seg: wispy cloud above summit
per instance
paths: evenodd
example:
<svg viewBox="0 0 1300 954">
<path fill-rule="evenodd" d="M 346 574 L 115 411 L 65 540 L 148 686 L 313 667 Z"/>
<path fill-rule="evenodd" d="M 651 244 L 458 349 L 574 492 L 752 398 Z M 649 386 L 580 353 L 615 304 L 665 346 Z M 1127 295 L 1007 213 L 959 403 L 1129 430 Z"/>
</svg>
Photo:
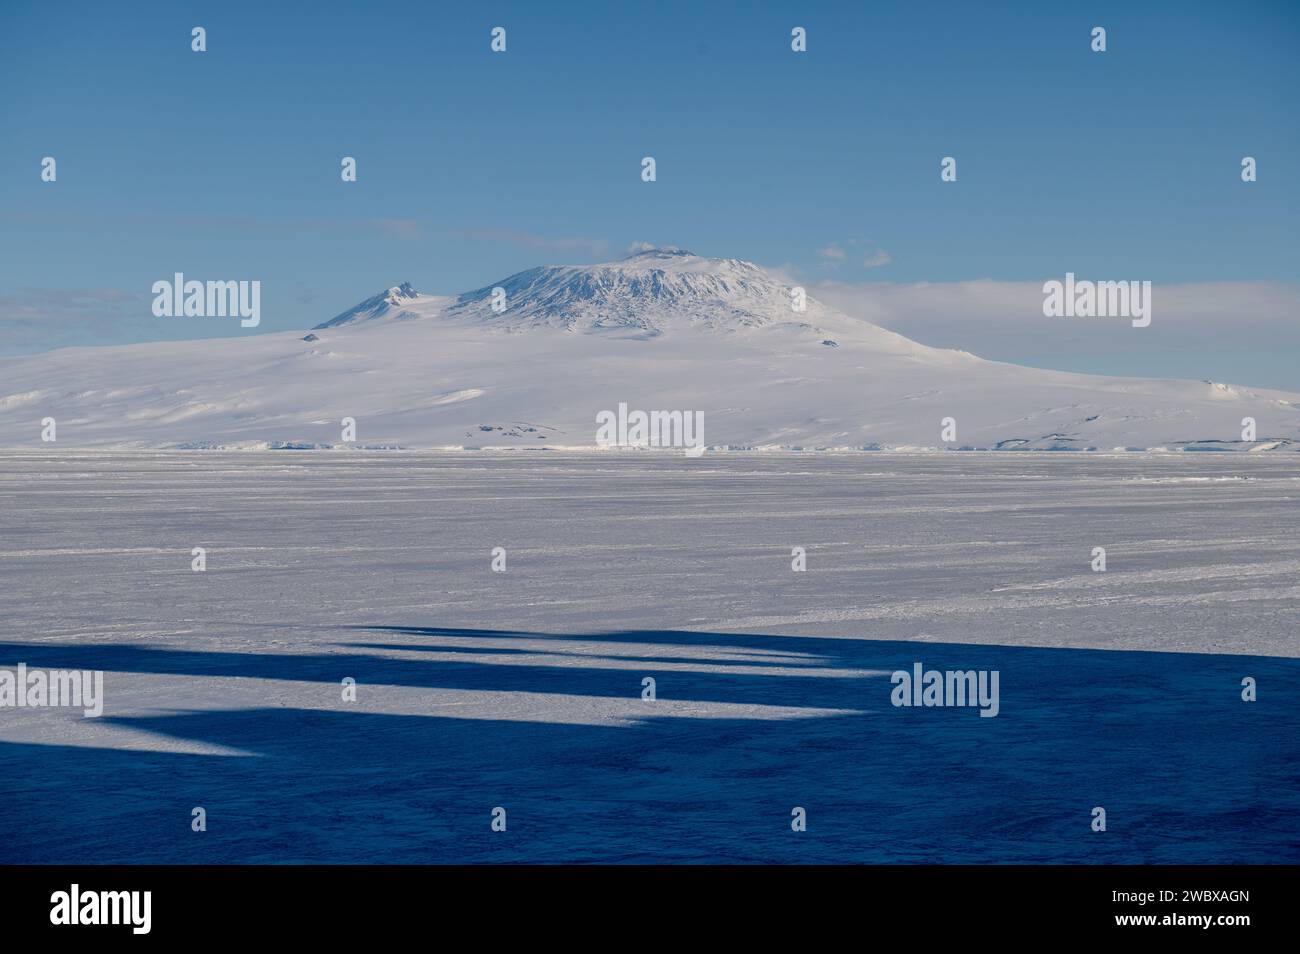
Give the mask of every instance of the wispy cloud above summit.
<svg viewBox="0 0 1300 954">
<path fill-rule="evenodd" d="M 819 250 L 818 255 L 824 267 L 835 269 L 847 263 L 857 263 L 864 269 L 878 268 L 890 264 L 893 260 L 890 254 L 874 242 L 858 238 L 842 242 L 833 241 Z"/>
<path fill-rule="evenodd" d="M 462 236 L 473 240 L 506 244 L 552 252 L 583 252 L 594 257 L 608 253 L 609 241 L 600 238 L 549 236 L 508 229 L 490 229 L 476 228 L 461 231 Z"/>
</svg>

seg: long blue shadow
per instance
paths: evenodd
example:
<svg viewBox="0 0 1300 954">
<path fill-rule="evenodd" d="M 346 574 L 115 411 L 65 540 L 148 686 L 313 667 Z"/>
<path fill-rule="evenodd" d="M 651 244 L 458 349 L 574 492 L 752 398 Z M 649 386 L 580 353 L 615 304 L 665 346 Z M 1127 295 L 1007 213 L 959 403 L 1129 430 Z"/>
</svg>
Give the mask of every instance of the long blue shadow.
<svg viewBox="0 0 1300 954">
<path fill-rule="evenodd" d="M 485 654 L 485 660 L 397 659 L 373 655 L 203 653 L 128 646 L 0 645 L 0 666 L 105 669 L 120 672 L 319 681 L 333 700 L 342 674 L 377 685 L 555 693 L 556 723 L 399 715 L 273 707 L 120 718 L 104 717 L 115 724 L 254 753 L 245 757 L 0 743 L 0 861 L 33 863 L 140 862 L 866 862 L 1295 863 L 1300 856 L 1300 660 L 1264 657 L 1032 648 L 830 638 L 644 631 L 563 638 L 588 644 L 593 668 L 521 664 L 508 654 Z M 1001 713 L 981 719 L 976 708 L 895 708 L 887 675 L 831 676 L 818 670 L 908 670 L 916 660 L 933 669 L 998 669 Z M 656 677 L 660 699 L 852 711 L 847 715 L 774 719 L 663 716 L 649 703 L 636 704 L 644 719 L 632 726 L 569 725 L 572 695 L 636 699 L 644 675 Z M 721 672 L 655 671 L 656 657 L 637 658 L 633 669 L 600 665 L 599 649 L 624 644 L 742 648 L 813 655 L 791 676 L 757 664 Z M 444 636 L 546 640 L 537 634 L 403 627 L 389 629 L 394 649 L 433 649 Z M 1241 701 L 1242 677 L 1258 680 L 1259 702 Z M 207 809 L 208 831 L 189 830 L 193 806 Z M 490 810 L 507 809 L 507 832 L 490 831 Z M 808 831 L 789 828 L 794 806 L 807 809 Z M 1107 831 L 1090 830 L 1094 806 L 1107 810 Z"/>
</svg>

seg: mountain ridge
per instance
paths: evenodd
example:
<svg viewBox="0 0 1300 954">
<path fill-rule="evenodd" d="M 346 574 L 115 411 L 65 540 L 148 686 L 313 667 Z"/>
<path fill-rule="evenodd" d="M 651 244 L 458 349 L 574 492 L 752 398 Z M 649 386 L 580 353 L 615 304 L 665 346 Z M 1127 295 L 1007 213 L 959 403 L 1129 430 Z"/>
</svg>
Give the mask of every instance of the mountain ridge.
<svg viewBox="0 0 1300 954">
<path fill-rule="evenodd" d="M 966 352 L 929 347 L 809 299 L 805 312 L 793 310 L 790 284 L 744 260 L 706 258 L 664 247 L 593 266 L 540 266 L 457 296 L 424 296 L 407 281 L 391 286 L 315 327 L 305 338 L 299 331 L 230 338 L 72 349 L 0 359 L 0 446 L 42 446 L 40 421 L 56 418 L 59 445 L 131 447 L 343 447 L 341 421 L 356 422 L 355 446 L 594 448 L 597 415 L 619 407 L 700 413 L 704 422 L 704 444 L 713 448 L 1145 450 L 1300 450 L 1300 394 L 1217 383 L 1082 375 L 992 362 Z M 1257 440 L 1245 440 L 1243 419 L 1257 421 Z M 498 288 L 504 309 L 491 307 Z"/>
<path fill-rule="evenodd" d="M 422 296 L 406 281 L 381 292 L 312 329 L 316 331 L 378 320 L 420 319 L 477 322 L 491 329 L 516 332 L 545 327 L 580 333 L 621 334 L 632 337 L 656 337 L 685 326 L 723 334 L 780 324 L 806 328 L 810 336 L 823 332 L 826 321 L 875 337 L 878 346 L 914 352 L 941 352 L 873 324 L 845 316 L 809 296 L 802 311 L 792 308 L 792 286 L 774 277 L 755 264 L 741 259 L 706 258 L 673 245 L 642 250 L 615 261 L 580 266 L 544 265 L 517 272 L 497 282 L 454 296 Z M 498 288 L 503 309 L 497 311 L 492 304 Z"/>
</svg>

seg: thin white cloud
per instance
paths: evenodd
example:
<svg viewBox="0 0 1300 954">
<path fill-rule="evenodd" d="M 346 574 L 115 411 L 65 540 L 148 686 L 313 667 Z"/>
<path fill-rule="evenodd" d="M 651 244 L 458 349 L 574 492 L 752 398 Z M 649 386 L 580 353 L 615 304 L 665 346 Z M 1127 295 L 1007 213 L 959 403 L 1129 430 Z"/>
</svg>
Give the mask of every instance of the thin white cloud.
<svg viewBox="0 0 1300 954">
<path fill-rule="evenodd" d="M 370 224 L 384 234 L 406 241 L 416 241 L 424 238 L 426 234 L 423 224 L 418 220 L 406 218 L 374 218 L 369 220 Z"/>
<path fill-rule="evenodd" d="M 138 326 L 151 316 L 148 297 L 137 292 L 111 287 L 72 289 L 54 289 L 25 287 L 0 295 L 0 355 L 86 343 L 89 338 L 111 336 L 133 326 Z"/>
<path fill-rule="evenodd" d="M 851 252 L 854 258 L 860 257 L 861 266 L 865 269 L 878 268 L 889 264 L 893 261 L 889 253 L 870 240 L 862 238 L 855 238 L 844 241 L 833 241 L 821 248 L 818 253 L 825 267 L 835 269 L 849 260 Z"/>
<path fill-rule="evenodd" d="M 579 250 L 594 256 L 606 255 L 609 244 L 607 240 L 581 237 L 556 237 L 540 235 L 508 229 L 470 229 L 460 233 L 468 238 L 478 240 L 516 245 L 528 248 L 559 252 Z"/>
<path fill-rule="evenodd" d="M 957 348 L 992 358 L 1018 354 L 1059 354 L 1063 356 L 1143 351 L 1269 350 L 1279 348 L 1300 349 L 1300 285 L 1268 282 L 1154 283 L 1152 291 L 1152 324 L 1146 328 L 1133 328 L 1128 321 L 1095 318 L 1055 319 L 1044 317 L 1042 282 L 975 281 L 942 283 L 913 283 L 821 281 L 808 284 L 809 295 L 829 306 L 933 346 Z"/>
<path fill-rule="evenodd" d="M 118 288 L 54 289 L 27 287 L 0 296 L 0 321 L 76 322 L 111 317 L 129 310 L 135 304 L 145 299 L 141 294 Z"/>
</svg>

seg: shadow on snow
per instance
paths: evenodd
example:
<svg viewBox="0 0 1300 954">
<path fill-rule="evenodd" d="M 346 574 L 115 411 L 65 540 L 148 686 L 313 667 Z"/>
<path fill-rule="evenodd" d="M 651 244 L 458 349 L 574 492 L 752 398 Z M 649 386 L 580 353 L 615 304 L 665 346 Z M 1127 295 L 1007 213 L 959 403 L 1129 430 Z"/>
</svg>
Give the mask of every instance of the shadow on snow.
<svg viewBox="0 0 1300 954">
<path fill-rule="evenodd" d="M 462 862 L 865 862 L 1260 863 L 1300 861 L 1300 660 L 1265 657 L 1035 648 L 837 638 L 643 631 L 574 636 L 418 627 L 363 627 L 346 652 L 310 654 L 203 652 L 132 645 L 0 644 L 0 667 L 106 669 L 108 722 L 166 737 L 231 747 L 251 757 L 0 742 L 0 861 L 13 863 Z M 387 686 L 555 694 L 558 719 L 576 696 L 634 700 L 632 725 L 590 725 L 461 717 L 374 713 L 339 702 L 339 680 L 349 674 L 365 693 Z M 190 711 L 137 717 L 112 716 L 112 672 L 321 682 L 322 706 Z M 894 708 L 887 673 L 920 662 L 928 669 L 999 669 L 1001 714 L 981 719 L 976 708 Z M 655 676 L 660 701 L 853 710 L 849 715 L 771 718 L 659 715 L 639 699 L 641 677 Z M 527 647 L 441 645 L 448 638 L 530 641 Z M 490 810 L 499 805 L 509 812 L 506 833 L 490 832 Z M 793 806 L 807 809 L 808 831 L 796 834 L 789 826 Z M 1259 702 L 1241 701 L 1243 676 L 1259 681 Z M 1090 831 L 1092 807 L 1106 808 L 1108 832 Z M 208 831 L 189 830 L 193 806 L 207 809 Z M 716 665 L 710 673 L 657 667 L 668 663 Z M 713 659 L 708 649 L 754 655 Z M 419 658 L 435 651 L 466 659 Z"/>
</svg>

